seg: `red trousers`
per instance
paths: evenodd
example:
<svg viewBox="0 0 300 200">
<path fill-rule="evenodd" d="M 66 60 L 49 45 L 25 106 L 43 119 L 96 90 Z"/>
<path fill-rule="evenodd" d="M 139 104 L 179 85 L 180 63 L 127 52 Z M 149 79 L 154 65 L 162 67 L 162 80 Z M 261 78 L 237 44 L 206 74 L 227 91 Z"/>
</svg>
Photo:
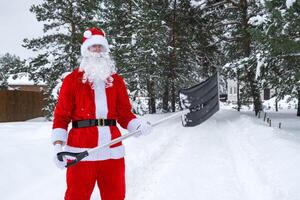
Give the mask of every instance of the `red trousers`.
<svg viewBox="0 0 300 200">
<path fill-rule="evenodd" d="M 101 200 L 125 200 L 125 167 L 124 158 L 120 159 L 112 159 L 101 161 L 86 161 L 80 162 L 73 166 L 67 168 L 67 176 L 66 174 L 67 182 L 67 189 L 65 195 L 65 200 L 90 200 L 90 198 L 94 188 L 96 181 L 100 191 Z"/>
</svg>

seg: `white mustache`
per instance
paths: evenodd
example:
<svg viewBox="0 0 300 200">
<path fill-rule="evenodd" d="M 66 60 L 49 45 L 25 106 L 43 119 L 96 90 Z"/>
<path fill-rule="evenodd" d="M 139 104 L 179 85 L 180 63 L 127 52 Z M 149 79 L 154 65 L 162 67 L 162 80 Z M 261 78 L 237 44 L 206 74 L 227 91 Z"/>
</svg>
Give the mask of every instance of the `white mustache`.
<svg viewBox="0 0 300 200">
<path fill-rule="evenodd" d="M 107 53 L 100 53 L 88 52 L 82 59 L 79 70 L 84 72 L 83 77 L 83 84 L 87 81 L 91 83 L 92 83 L 93 86 L 97 85 L 100 81 L 104 81 L 107 83 L 112 83 L 112 79 L 111 75 L 116 72 L 115 67 L 115 63 Z"/>
</svg>

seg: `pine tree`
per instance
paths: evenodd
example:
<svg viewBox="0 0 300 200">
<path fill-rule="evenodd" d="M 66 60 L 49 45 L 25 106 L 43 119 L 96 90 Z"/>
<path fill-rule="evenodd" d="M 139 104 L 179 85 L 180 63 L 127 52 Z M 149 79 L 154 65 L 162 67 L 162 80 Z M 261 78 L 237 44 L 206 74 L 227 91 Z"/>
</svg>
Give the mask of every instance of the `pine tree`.
<svg viewBox="0 0 300 200">
<path fill-rule="evenodd" d="M 300 58 L 299 54 L 300 50 L 300 44 L 299 40 L 300 36 L 299 29 L 300 31 L 300 2 L 296 1 L 291 7 L 287 7 L 286 0 L 277 0 L 273 1 L 266 1 L 265 6 L 267 14 L 267 20 L 261 32 L 256 35 L 258 41 L 263 44 L 264 55 L 268 64 L 264 72 L 265 84 L 275 89 L 277 99 L 283 98 L 286 95 L 290 94 L 294 97 L 298 98 L 299 102 L 300 92 L 299 74 L 300 68 L 299 66 Z M 298 106 L 297 116 L 300 116 L 300 110 Z"/>
<path fill-rule="evenodd" d="M 168 110 L 168 103 L 170 98 L 171 104 L 171 110 L 175 111 L 178 100 L 177 94 L 179 89 L 183 87 L 188 87 L 193 85 L 212 74 L 220 64 L 218 57 L 218 50 L 214 38 L 214 34 L 210 25 L 210 18 L 201 10 L 201 6 L 193 5 L 191 1 L 186 0 L 180 1 L 174 0 L 169 2 L 166 18 L 167 24 L 170 29 L 168 37 L 169 45 L 169 61 L 164 70 L 165 78 L 166 82 L 164 91 L 163 100 L 164 110 Z"/>
<path fill-rule="evenodd" d="M 36 81 L 41 80 L 47 83 L 48 87 L 46 93 L 48 95 L 47 104 L 45 110 L 48 118 L 51 118 L 56 101 L 55 96 L 57 95 L 53 93 L 54 89 L 57 84 L 57 80 L 62 78 L 61 75 L 66 72 L 71 71 L 78 66 L 78 60 L 80 53 L 80 49 L 82 34 L 87 28 L 97 25 L 96 17 L 97 19 L 96 11 L 99 7 L 99 2 L 88 0 L 45 0 L 40 4 L 31 6 L 30 11 L 34 13 L 38 21 L 44 23 L 44 35 L 41 37 L 33 39 L 24 39 L 24 44 L 23 46 L 31 50 L 38 52 L 38 55 L 30 60 L 28 69 L 31 73 L 34 80 Z"/>
<path fill-rule="evenodd" d="M 131 1 L 120 1 L 114 0 L 112 1 L 105 1 L 100 5 L 100 9 L 97 11 L 99 16 L 98 18 L 101 23 L 101 27 L 106 31 L 107 37 L 112 48 L 112 54 L 116 62 L 119 74 L 127 73 L 128 68 L 132 65 L 132 57 L 130 56 L 132 49 L 132 45 L 133 25 L 134 27 L 133 20 L 133 13 L 135 8 L 135 4 Z"/>
<path fill-rule="evenodd" d="M 138 1 L 114 1 L 105 1 L 100 5 L 101 9 L 97 11 L 99 14 L 99 18 L 106 33 L 108 39 L 111 46 L 112 55 L 116 63 L 118 73 L 123 76 L 130 92 L 129 95 L 134 102 L 135 100 L 140 101 L 140 97 L 141 98 L 148 96 L 146 90 L 146 89 L 140 81 L 144 75 L 143 71 L 144 67 L 140 65 L 137 56 L 140 52 L 136 52 L 137 33 L 139 29 L 138 27 L 139 13 L 141 13 L 140 6 Z M 141 104 L 135 104 L 134 112 L 139 113 L 144 110 L 143 105 Z M 136 107 L 139 105 L 143 107 L 140 108 Z"/>
<path fill-rule="evenodd" d="M 258 51 L 255 41 L 251 33 L 251 30 L 257 28 L 252 26 L 250 19 L 260 14 L 260 2 L 249 0 L 227 0 L 225 1 L 214 1 L 208 6 L 210 10 L 220 10 L 215 18 L 219 20 L 219 22 L 215 23 L 216 29 L 223 53 L 227 64 L 224 70 L 225 73 L 228 78 L 233 78 L 237 81 L 238 95 L 238 111 L 240 108 L 241 104 L 247 102 L 251 98 L 254 104 L 254 109 L 256 113 L 263 108 L 262 107 L 260 96 L 260 79 L 257 79 L 256 74 L 256 69 L 259 62 L 260 62 L 257 57 Z M 241 87 L 243 87 L 242 93 L 240 94 Z"/>
<path fill-rule="evenodd" d="M 8 83 L 7 81 L 10 75 L 13 75 L 13 78 L 17 78 L 17 73 L 21 72 L 25 72 L 25 61 L 14 55 L 12 55 L 8 53 L 6 53 L 6 54 L 0 57 L 0 90 L 3 90 L 8 88 Z"/>
<path fill-rule="evenodd" d="M 163 70 L 166 63 L 166 58 L 168 50 L 168 44 L 166 35 L 168 34 L 169 29 L 164 20 L 164 16 L 166 15 L 166 4 L 162 4 L 161 1 L 151 1 L 139 5 L 140 11 L 138 15 L 137 14 L 136 23 L 137 27 L 136 32 L 136 42 L 134 46 L 134 56 L 138 62 L 137 68 L 142 76 L 140 76 L 140 84 L 145 86 L 145 89 L 147 93 L 148 99 L 149 112 L 152 113 L 156 112 L 157 101 L 160 97 L 161 93 L 161 85 L 163 85 L 164 80 L 162 76 Z"/>
</svg>

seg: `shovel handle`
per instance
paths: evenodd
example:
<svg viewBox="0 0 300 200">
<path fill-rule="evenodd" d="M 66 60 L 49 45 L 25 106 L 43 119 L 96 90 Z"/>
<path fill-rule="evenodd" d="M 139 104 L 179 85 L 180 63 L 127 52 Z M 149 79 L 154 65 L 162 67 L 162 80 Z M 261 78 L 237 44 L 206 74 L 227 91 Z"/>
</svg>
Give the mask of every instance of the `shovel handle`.
<svg viewBox="0 0 300 200">
<path fill-rule="evenodd" d="M 66 168 L 75 164 L 82 160 L 84 158 L 88 156 L 89 155 L 88 151 L 85 151 L 77 153 L 62 151 L 64 152 L 61 152 L 57 153 L 57 156 L 58 160 L 63 161 L 63 157 L 66 156 L 74 158 L 75 159 L 67 163 Z"/>
<path fill-rule="evenodd" d="M 73 165 L 77 163 L 81 160 L 86 157 L 91 153 L 105 147 L 108 147 L 132 136 L 136 134 L 139 130 L 132 132 L 119 137 L 114 139 L 108 143 L 102 145 L 85 151 L 77 153 L 69 152 L 61 152 L 57 154 L 58 160 L 63 161 L 63 156 L 66 156 L 74 158 L 75 159 L 71 161 L 67 163 L 68 164 L 64 167 L 68 167 Z M 167 117 L 157 121 L 152 124 L 153 127 L 157 126 L 157 125 L 169 120 L 177 116 L 188 113 L 189 112 L 188 108 L 187 110 L 183 110 Z"/>
</svg>

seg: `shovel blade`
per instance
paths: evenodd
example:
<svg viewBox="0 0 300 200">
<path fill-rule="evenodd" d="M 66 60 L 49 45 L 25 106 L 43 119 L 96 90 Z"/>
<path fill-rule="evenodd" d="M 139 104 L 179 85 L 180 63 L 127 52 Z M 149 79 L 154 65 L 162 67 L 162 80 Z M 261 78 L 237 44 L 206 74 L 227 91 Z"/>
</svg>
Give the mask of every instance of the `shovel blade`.
<svg viewBox="0 0 300 200">
<path fill-rule="evenodd" d="M 206 80 L 190 88 L 182 89 L 179 91 L 181 103 L 182 106 L 190 110 L 190 112 L 186 114 L 182 117 L 182 121 L 183 125 L 189 127 L 198 125 L 205 121 L 209 118 L 219 110 L 219 104 L 218 81 L 218 74 L 216 73 Z"/>
</svg>

